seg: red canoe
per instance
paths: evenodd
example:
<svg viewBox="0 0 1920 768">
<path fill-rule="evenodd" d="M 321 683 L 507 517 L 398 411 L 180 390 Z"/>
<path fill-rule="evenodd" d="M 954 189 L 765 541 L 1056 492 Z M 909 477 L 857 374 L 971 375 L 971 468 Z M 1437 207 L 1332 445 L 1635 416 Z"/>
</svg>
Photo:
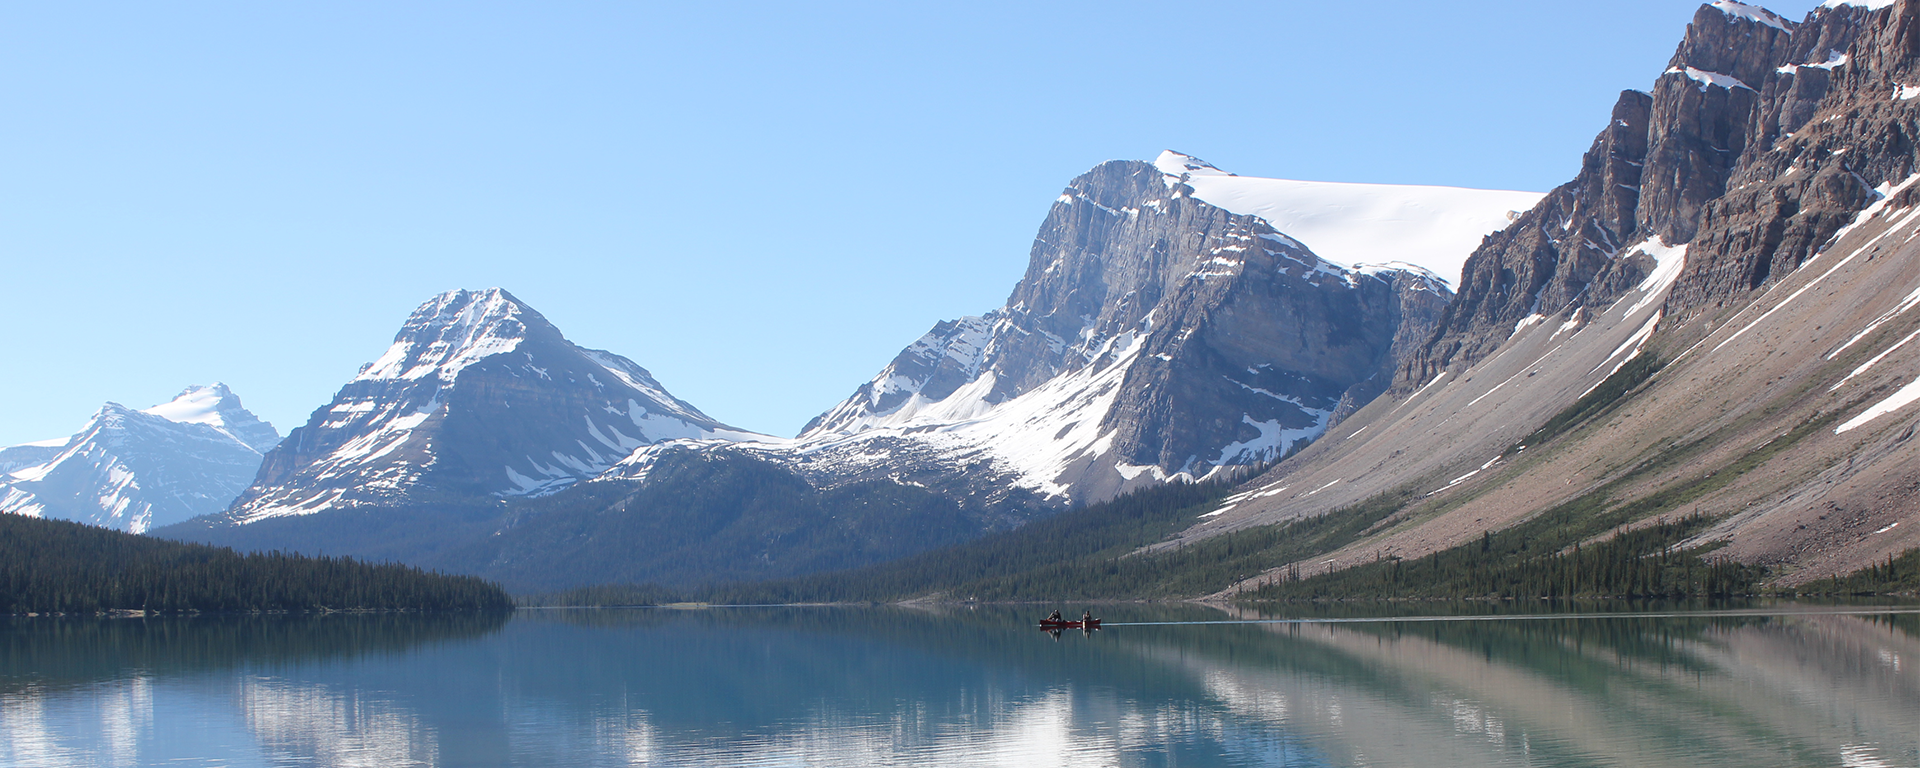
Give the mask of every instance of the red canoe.
<svg viewBox="0 0 1920 768">
<path fill-rule="evenodd" d="M 1099 628 L 1102 620 L 1097 618 L 1085 622 L 1078 620 L 1056 620 L 1044 619 L 1040 621 L 1039 626 L 1043 629 L 1066 629 Z"/>
</svg>

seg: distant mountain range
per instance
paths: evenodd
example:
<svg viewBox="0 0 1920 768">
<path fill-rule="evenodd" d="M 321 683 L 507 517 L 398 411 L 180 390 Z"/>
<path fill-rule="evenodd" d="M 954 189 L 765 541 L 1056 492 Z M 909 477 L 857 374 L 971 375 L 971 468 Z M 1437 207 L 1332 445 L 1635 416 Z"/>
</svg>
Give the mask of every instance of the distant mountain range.
<svg viewBox="0 0 1920 768">
<path fill-rule="evenodd" d="M 1796 24 L 1752 5 L 1725 0 L 1701 7 L 1652 92 L 1624 91 L 1572 180 L 1547 194 L 1303 182 L 1238 177 L 1184 154 L 1103 163 L 1070 182 L 1042 222 L 1024 275 L 999 309 L 939 323 L 792 439 L 756 435 L 712 421 L 622 357 L 576 347 L 531 309 L 500 289 L 443 293 L 413 313 L 389 350 L 266 456 L 254 481 L 225 512 L 165 529 L 164 534 L 253 548 L 326 549 L 482 574 L 528 589 L 622 580 L 676 584 L 789 576 L 898 558 L 1167 481 L 1254 478 L 1155 551 L 1365 508 L 1367 517 L 1323 551 L 1289 554 L 1239 586 L 1439 552 L 1522 526 L 1550 526 L 1568 547 L 1660 521 L 1692 520 L 1688 544 L 1769 568 L 1784 583 L 1833 575 L 1920 546 L 1920 467 L 1908 405 L 1920 397 L 1919 265 L 1913 187 L 1920 161 L 1920 3 L 1831 1 Z M 0 462 L 46 462 L 43 444 L 0 452 Z M 1457 286 L 1410 262 L 1461 265 Z M 13 490 L 37 476 L 14 469 Z"/>
<path fill-rule="evenodd" d="M 1004 306 L 985 315 L 943 322 L 793 439 L 776 439 L 719 424 L 671 395 L 641 368 L 616 355 L 577 348 L 534 311 L 501 289 L 444 293 L 413 313 L 390 348 L 266 458 L 256 481 L 227 512 L 164 533 L 251 548 L 306 548 L 387 557 L 551 586 L 621 578 L 681 583 L 720 577 L 749 579 L 855 565 L 959 541 L 1132 488 L 1278 460 L 1387 388 L 1404 353 L 1431 333 L 1452 292 L 1438 275 L 1391 257 L 1468 248 L 1539 195 L 1457 189 L 1292 182 L 1234 176 L 1171 151 L 1154 162 L 1105 162 L 1068 185 L 1037 235 L 1028 272 Z M 1378 255 L 1383 263 L 1347 265 L 1327 261 L 1261 217 L 1234 208 L 1296 218 L 1352 255 Z M 739 475 L 721 498 L 703 500 L 691 477 Z M 1345 209 L 1368 212 L 1343 231 L 1331 216 Z M 1233 208 L 1200 198 L 1201 188 Z"/>
<path fill-rule="evenodd" d="M 0 449 L 0 512 L 76 521 L 136 533 L 224 510 L 252 481 L 264 455 L 281 441 L 276 429 L 245 409 L 225 384 L 190 387 L 170 402 L 139 412 L 109 401 L 72 437 Z"/>
</svg>

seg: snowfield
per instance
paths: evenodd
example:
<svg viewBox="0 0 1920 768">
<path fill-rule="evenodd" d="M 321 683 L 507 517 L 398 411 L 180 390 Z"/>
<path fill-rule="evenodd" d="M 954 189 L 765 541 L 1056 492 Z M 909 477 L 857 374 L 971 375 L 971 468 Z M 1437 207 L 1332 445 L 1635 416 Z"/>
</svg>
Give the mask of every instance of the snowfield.
<svg viewBox="0 0 1920 768">
<path fill-rule="evenodd" d="M 1185 183 L 1193 189 L 1193 197 L 1237 214 L 1259 216 L 1324 259 L 1346 266 L 1398 262 L 1417 265 L 1449 281 L 1458 281 L 1465 260 L 1485 236 L 1506 227 L 1514 216 L 1533 207 L 1545 194 L 1533 192 L 1467 189 L 1452 187 L 1303 181 L 1233 175 L 1189 155 L 1165 150 L 1153 164 L 1168 176 L 1168 184 Z"/>
</svg>

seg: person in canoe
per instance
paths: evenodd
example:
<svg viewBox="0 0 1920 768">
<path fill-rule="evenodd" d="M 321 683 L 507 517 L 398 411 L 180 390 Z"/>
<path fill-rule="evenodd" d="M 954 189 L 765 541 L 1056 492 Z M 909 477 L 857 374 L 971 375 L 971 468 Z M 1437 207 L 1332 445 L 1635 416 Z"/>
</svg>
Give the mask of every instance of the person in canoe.
<svg viewBox="0 0 1920 768">
<path fill-rule="evenodd" d="M 1056 609 L 1043 621 L 1050 622 L 1064 622 L 1060 611 Z"/>
<path fill-rule="evenodd" d="M 1089 608 L 1083 613 L 1082 622 L 1084 627 L 1092 627 L 1093 619 Z"/>
</svg>

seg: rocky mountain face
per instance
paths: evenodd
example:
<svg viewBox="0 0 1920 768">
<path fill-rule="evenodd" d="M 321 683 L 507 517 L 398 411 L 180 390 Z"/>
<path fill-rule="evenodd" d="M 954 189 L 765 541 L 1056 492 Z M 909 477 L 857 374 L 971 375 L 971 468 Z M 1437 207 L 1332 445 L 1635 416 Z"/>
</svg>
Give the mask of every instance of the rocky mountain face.
<svg viewBox="0 0 1920 768">
<path fill-rule="evenodd" d="M 1131 487 L 1273 461 L 1311 440 L 1386 388 L 1402 356 L 1431 336 L 1451 293 L 1445 281 L 1409 263 L 1346 266 L 1329 262 L 1252 210 L 1368 207 L 1405 230 L 1369 222 L 1362 237 L 1322 222 L 1317 230 L 1350 251 L 1375 243 L 1384 261 L 1439 238 L 1466 245 L 1538 196 L 1470 190 L 1339 185 L 1238 178 L 1188 156 L 1167 152 L 1155 163 L 1110 161 L 1072 181 L 1053 205 L 1035 241 L 1027 274 L 997 311 L 938 324 L 850 397 L 784 441 L 721 426 L 670 395 L 632 362 L 571 345 L 539 315 L 503 291 L 445 293 L 414 312 L 391 347 L 267 457 L 253 486 L 223 515 L 167 530 L 168 535 L 252 548 L 325 549 L 485 574 L 541 589 L 624 577 L 666 582 L 789 575 L 892 558 L 1011 527 L 1072 503 L 1104 499 Z"/>
<path fill-rule="evenodd" d="M 1249 209 L 1310 210 L 1319 196 L 1368 203 L 1386 219 L 1421 232 L 1396 242 L 1433 237 L 1422 217 L 1467 223 L 1461 249 L 1538 195 L 1424 188 L 1350 188 L 1235 177 L 1194 158 L 1169 151 L 1154 163 L 1110 161 L 1073 180 L 1054 203 L 1035 240 L 1027 272 L 1001 309 L 939 323 L 842 402 L 812 421 L 794 440 L 723 444 L 668 443 L 644 448 L 593 481 L 548 501 L 558 512 L 518 515 L 514 535 L 486 541 L 489 562 L 531 574 L 528 563 L 595 560 L 598 552 L 577 534 L 676 516 L 687 503 L 662 505 L 665 489 L 686 488 L 690 473 L 756 477 L 763 491 L 717 506 L 747 514 L 699 514 L 718 528 L 698 546 L 675 550 L 681 563 L 709 557 L 712 550 L 754 554 L 761 563 L 744 570 L 736 558 L 702 566 L 705 573 L 745 579 L 808 570 L 811 564 L 870 562 L 1016 525 L 1069 504 L 1103 500 L 1127 489 L 1273 461 L 1324 433 L 1336 420 L 1385 389 L 1402 354 L 1430 337 L 1451 293 L 1444 280 L 1412 264 L 1343 266 L 1326 260 Z M 757 516 L 754 511 L 796 482 L 809 491 L 782 504 L 788 510 L 815 509 L 810 518 Z M 689 573 L 630 563 L 621 572 L 667 582 L 689 580 Z M 751 547 L 738 537 L 750 529 L 762 532 Z M 712 498 L 681 489 L 675 496 Z"/>
<path fill-rule="evenodd" d="M 1059 500 L 1098 501 L 1137 485 L 1278 459 L 1387 387 L 1400 356 L 1430 336 L 1452 293 L 1444 280 L 1410 263 L 1345 266 L 1325 260 L 1265 219 L 1201 199 L 1195 189 L 1237 178 L 1195 158 L 1168 151 L 1155 162 L 1106 162 L 1069 183 L 1035 238 L 1028 269 L 1004 306 L 985 315 L 940 323 L 847 399 L 810 423 L 798 439 L 802 445 L 886 443 L 885 451 L 933 457 L 957 453 L 997 471 L 989 476 Z M 1452 189 L 1456 207 L 1502 215 L 1515 197 Z M 1260 208 L 1262 190 L 1241 184 L 1229 204 L 1242 210 Z M 949 461 L 935 473 L 954 474 L 959 462 Z"/>
<path fill-rule="evenodd" d="M 1823 248 L 1866 207 L 1914 171 L 1913 95 L 1904 84 L 1920 80 L 1914 66 L 1915 43 L 1904 4 L 1879 12 L 1848 4 L 1820 11 L 1784 34 L 1749 66 L 1760 90 L 1744 90 L 1754 105 L 1726 119 L 1744 118 L 1746 124 L 1720 193 L 1700 206 L 1688 238 L 1691 257 L 1668 302 L 1671 315 L 1689 318 L 1742 301 L 1752 291 L 1777 285 Z M 1701 54 L 1692 49 L 1734 44 L 1720 28 L 1706 25 L 1675 58 Z"/>
<path fill-rule="evenodd" d="M 407 320 L 384 355 L 367 366 L 265 458 L 257 478 L 224 515 L 233 525 L 335 509 L 487 504 L 506 498 L 545 494 L 601 473 L 641 446 L 672 439 L 745 439 L 757 436 L 721 424 L 669 394 L 646 370 L 619 355 L 575 346 L 538 313 L 502 289 L 445 292 L 420 306 Z"/>
<path fill-rule="evenodd" d="M 0 454 L 0 512 L 77 521 L 136 533 L 222 510 L 251 482 L 264 454 L 280 441 L 276 429 L 249 412 L 224 384 L 186 389 L 173 401 L 139 412 L 111 402 L 101 408 L 80 432 L 64 441 L 11 447 Z"/>
<path fill-rule="evenodd" d="M 1920 391 L 1920 355 L 1908 342 L 1920 335 L 1920 254 L 1914 173 L 1920 166 L 1920 1 L 1833 2 L 1795 24 L 1757 7 L 1725 1 L 1702 6 L 1651 93 L 1624 93 L 1575 177 L 1469 256 L 1458 297 L 1443 314 L 1436 334 L 1400 366 L 1390 394 L 1357 411 L 1340 430 L 1248 486 L 1186 534 L 1199 537 L 1375 503 L 1399 510 L 1360 540 L 1274 572 L 1307 574 L 1388 557 L 1416 557 L 1551 513 L 1644 522 L 1701 516 L 1715 524 L 1692 543 L 1722 542 L 1724 555 L 1769 566 L 1787 584 L 1848 571 L 1920 545 L 1920 446 L 1911 441 Z"/>
<path fill-rule="evenodd" d="M 1404 396 L 1456 362 L 1471 365 L 1502 345 L 1523 319 L 1608 305 L 1632 289 L 1653 267 L 1646 250 L 1695 244 L 1692 262 L 1675 290 L 1674 309 L 1684 314 L 1759 287 L 1797 267 L 1871 200 L 1874 185 L 1905 174 L 1883 155 L 1898 155 L 1909 138 L 1885 119 L 1894 109 L 1885 91 L 1894 62 L 1883 61 L 1897 31 L 1876 28 L 1865 6 L 1843 3 L 1821 9 L 1798 26 L 1756 6 L 1724 1 L 1701 6 L 1653 92 L 1624 91 L 1573 180 L 1557 188 L 1512 226 L 1488 238 L 1467 260 L 1457 299 L 1445 313 L 1439 334 L 1400 369 L 1393 389 Z M 1845 113 L 1846 125 L 1808 124 L 1837 88 L 1869 110 Z M 1838 146 L 1818 136 L 1859 136 L 1881 151 L 1823 162 Z M 1877 98 L 1858 99 L 1860 88 L 1878 89 Z M 1870 36 L 1855 61 L 1855 37 Z"/>
</svg>

